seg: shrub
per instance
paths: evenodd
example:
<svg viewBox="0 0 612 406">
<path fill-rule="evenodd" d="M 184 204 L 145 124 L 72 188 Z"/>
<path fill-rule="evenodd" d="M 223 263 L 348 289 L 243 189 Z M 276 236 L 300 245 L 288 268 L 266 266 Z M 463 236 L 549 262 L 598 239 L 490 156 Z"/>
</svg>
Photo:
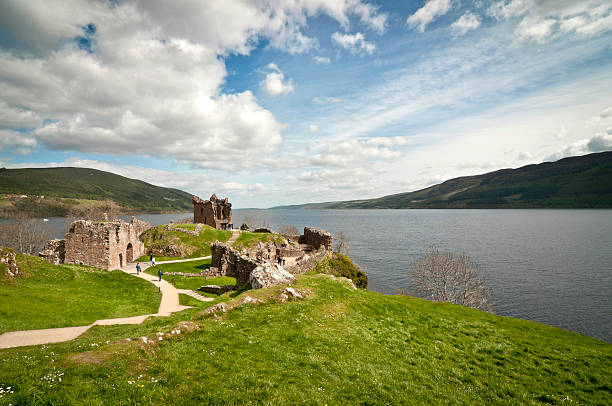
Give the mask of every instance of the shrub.
<svg viewBox="0 0 612 406">
<path fill-rule="evenodd" d="M 365 289 L 368 285 L 368 278 L 366 274 L 345 255 L 338 253 L 333 253 L 331 258 L 324 260 L 315 267 L 313 271 L 320 273 L 330 274 L 335 276 L 344 277 L 352 280 L 355 285 L 359 288 Z"/>
</svg>

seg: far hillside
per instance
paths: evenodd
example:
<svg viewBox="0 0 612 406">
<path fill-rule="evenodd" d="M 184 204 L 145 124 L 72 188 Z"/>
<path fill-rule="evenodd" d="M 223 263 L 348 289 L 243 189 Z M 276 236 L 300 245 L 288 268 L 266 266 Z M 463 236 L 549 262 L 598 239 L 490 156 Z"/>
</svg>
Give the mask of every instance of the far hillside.
<svg viewBox="0 0 612 406">
<path fill-rule="evenodd" d="M 102 202 L 115 205 L 120 213 L 157 213 L 190 211 L 192 208 L 191 195 L 181 190 L 156 186 L 142 181 L 95 169 L 65 167 L 55 168 L 0 169 L 0 217 L 14 217 L 18 215 L 33 217 L 68 216 L 74 210 L 85 211 L 88 207 L 98 205 Z"/>
<path fill-rule="evenodd" d="M 307 209 L 370 209 L 445 208 L 612 208 L 612 152 L 604 152 L 587 155 L 565 158 L 558 161 L 525 166 L 517 169 L 504 169 L 480 175 L 455 178 L 418 191 L 391 195 L 373 199 L 306 204 L 293 206 L 283 206 L 274 208 Z"/>
</svg>

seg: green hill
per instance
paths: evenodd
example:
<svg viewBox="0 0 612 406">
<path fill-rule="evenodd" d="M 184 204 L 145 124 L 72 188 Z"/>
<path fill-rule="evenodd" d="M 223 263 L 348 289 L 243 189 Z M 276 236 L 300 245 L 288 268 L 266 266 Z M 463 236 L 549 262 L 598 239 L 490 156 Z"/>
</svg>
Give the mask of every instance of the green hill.
<svg viewBox="0 0 612 406">
<path fill-rule="evenodd" d="M 78 339 L 65 343 L 0 350 L 0 386 L 7 390 L 0 402 L 4 404 L 46 404 L 223 405 L 325 405 L 425 405 L 568 404 L 609 405 L 611 394 L 612 345 L 589 337 L 533 322 L 494 315 L 459 306 L 402 296 L 385 295 L 352 287 L 343 279 L 332 280 L 328 275 L 299 275 L 293 288 L 307 298 L 282 302 L 283 286 L 240 293 L 226 293 L 213 302 L 199 302 L 189 297 L 187 304 L 197 306 L 167 317 L 152 317 L 141 325 L 95 326 Z M 220 301 L 226 301 L 231 310 L 213 315 L 201 311 Z M 247 295 L 261 301 L 255 304 L 244 303 Z"/>
<path fill-rule="evenodd" d="M 115 201 L 123 212 L 147 212 L 151 213 L 188 211 L 192 209 L 191 194 L 179 190 L 155 186 L 145 182 L 94 169 L 65 167 L 55 168 L 0 169 L 0 215 L 9 216 L 17 212 L 33 216 L 67 215 L 71 206 L 106 200 Z"/>
<path fill-rule="evenodd" d="M 394 209 L 417 208 L 612 208 L 612 152 L 603 152 L 588 155 L 565 158 L 558 161 L 525 166 L 517 169 L 504 169 L 480 175 L 454 178 L 437 185 L 413 192 L 396 194 L 373 199 L 319 203 L 290 206 L 283 206 L 274 208 L 315 209 L 368 209 L 375 208 Z"/>
</svg>

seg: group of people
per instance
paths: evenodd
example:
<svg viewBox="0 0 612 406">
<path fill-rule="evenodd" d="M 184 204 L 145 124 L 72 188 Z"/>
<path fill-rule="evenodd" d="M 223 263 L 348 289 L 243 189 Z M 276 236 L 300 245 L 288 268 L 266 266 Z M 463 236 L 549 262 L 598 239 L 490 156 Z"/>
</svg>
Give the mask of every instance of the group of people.
<svg viewBox="0 0 612 406">
<path fill-rule="evenodd" d="M 151 253 L 150 258 L 150 266 L 155 266 L 155 258 Z M 136 272 L 138 276 L 142 270 L 139 262 L 136 265 Z M 158 270 L 159 281 L 163 280 L 162 279 L 163 272 L 162 271 L 160 267 Z"/>
<path fill-rule="evenodd" d="M 276 259 L 279 265 L 284 266 L 286 264 L 286 260 L 285 257 L 278 256 L 277 259 Z"/>
<path fill-rule="evenodd" d="M 224 223 L 226 224 L 221 224 L 221 229 L 224 230 L 233 230 L 233 223 Z"/>
</svg>

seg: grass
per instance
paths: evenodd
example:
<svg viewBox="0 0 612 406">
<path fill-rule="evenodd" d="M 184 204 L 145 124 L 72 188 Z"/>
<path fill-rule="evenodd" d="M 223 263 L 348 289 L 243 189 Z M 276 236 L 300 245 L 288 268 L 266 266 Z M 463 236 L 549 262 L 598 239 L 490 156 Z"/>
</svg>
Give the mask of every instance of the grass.
<svg viewBox="0 0 612 406">
<path fill-rule="evenodd" d="M 230 284 L 235 285 L 237 279 L 230 277 L 220 277 L 208 278 L 204 276 L 199 277 L 186 277 L 178 275 L 162 275 L 163 279 L 171 283 L 178 289 L 185 289 L 196 290 L 200 287 L 206 285 L 226 285 Z M 145 272 L 151 275 L 157 276 L 159 268 L 164 273 L 171 272 L 194 273 L 199 273 L 201 270 L 210 268 L 211 258 L 202 260 L 176 263 L 163 264 L 157 265 L 146 269 Z M 209 297 L 216 297 L 215 294 Z"/>
<path fill-rule="evenodd" d="M 182 224 L 175 224 L 174 227 L 192 231 L 195 231 L 197 224 L 191 223 L 184 223 Z"/>
<path fill-rule="evenodd" d="M 281 236 L 277 234 L 265 233 L 255 233 L 251 232 L 243 231 L 236 241 L 234 242 L 232 246 L 237 249 L 247 248 L 260 242 L 266 243 L 267 242 L 275 242 L 282 243 L 283 240 Z"/>
<path fill-rule="evenodd" d="M 532 322 L 497 316 L 454 305 L 434 303 L 412 297 L 384 295 L 351 287 L 322 275 L 300 275 L 294 289 L 313 291 L 306 300 L 281 303 L 274 300 L 284 287 L 245 292 L 234 301 L 248 295 L 270 300 L 266 304 L 241 306 L 217 317 L 198 314 L 201 309 L 190 309 L 166 318 L 153 318 L 140 325 L 95 327 L 78 339 L 65 343 L 0 351 L 0 385 L 14 388 L 14 392 L 1 400 L 13 404 L 300 404 L 560 404 L 564 403 L 609 404 L 611 392 L 612 345 L 589 337 Z M 177 328 L 182 320 L 188 321 L 192 331 L 183 327 L 181 333 L 145 344 L 139 337 L 155 338 L 157 333 L 166 333 Z M 227 293 L 217 300 L 231 300 Z"/>
<path fill-rule="evenodd" d="M 126 317 L 153 313 L 157 312 L 161 298 L 152 284 L 118 271 L 105 271 L 90 267 L 73 265 L 55 266 L 39 258 L 18 254 L 17 258 L 21 273 L 28 273 L 27 277 L 19 277 L 12 283 L 5 279 L 0 279 L 0 332 L 87 325 L 99 319 Z"/>
<path fill-rule="evenodd" d="M 178 231 L 164 230 L 164 226 L 158 226 L 148 230 L 139 237 L 144 243 L 147 250 L 152 249 L 162 249 L 169 245 L 175 245 L 181 248 L 186 254 L 180 257 L 171 257 L 155 256 L 156 260 L 161 261 L 171 260 L 185 258 L 194 258 L 208 256 L 211 254 L 211 244 L 215 241 L 228 241 L 231 237 L 231 231 L 218 230 L 206 225 L 205 224 L 198 237 Z M 135 260 L 141 262 L 149 262 L 149 255 L 144 255 Z"/>
</svg>

